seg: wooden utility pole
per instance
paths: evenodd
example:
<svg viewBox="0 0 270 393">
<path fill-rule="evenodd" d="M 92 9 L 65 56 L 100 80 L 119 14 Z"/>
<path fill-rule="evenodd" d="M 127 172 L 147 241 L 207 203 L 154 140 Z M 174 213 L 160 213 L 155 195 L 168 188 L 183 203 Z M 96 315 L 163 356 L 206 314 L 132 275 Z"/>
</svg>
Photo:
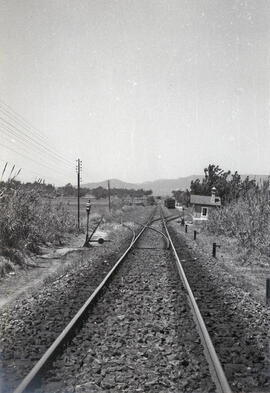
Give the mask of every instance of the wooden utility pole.
<svg viewBox="0 0 270 393">
<path fill-rule="evenodd" d="M 110 180 L 108 180 L 108 202 L 109 212 L 111 212 L 111 202 L 110 187 Z"/>
<path fill-rule="evenodd" d="M 77 220 L 78 232 L 80 229 L 80 187 L 81 177 L 82 163 L 80 159 L 78 157 L 77 162 L 77 197 L 77 213 L 78 215 Z"/>
</svg>

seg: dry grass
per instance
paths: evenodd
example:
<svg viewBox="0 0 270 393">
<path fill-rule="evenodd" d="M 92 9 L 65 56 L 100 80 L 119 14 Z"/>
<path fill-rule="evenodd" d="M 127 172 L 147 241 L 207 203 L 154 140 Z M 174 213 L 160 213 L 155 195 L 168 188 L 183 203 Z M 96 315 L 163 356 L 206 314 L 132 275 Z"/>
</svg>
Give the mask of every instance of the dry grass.
<svg viewBox="0 0 270 393">
<path fill-rule="evenodd" d="M 254 296 L 263 303 L 265 303 L 265 296 L 266 278 L 270 277 L 270 212 L 269 181 L 262 183 L 261 188 L 251 189 L 243 196 L 222 208 L 211 211 L 209 220 L 203 223 L 194 223 L 189 232 L 186 236 L 195 248 L 199 249 L 205 256 L 212 257 L 212 247 L 214 242 L 221 246 L 217 250 L 217 262 L 230 274 L 231 280 L 234 284 L 239 285 Z M 192 228 L 197 230 L 198 234 L 195 247 Z"/>
<path fill-rule="evenodd" d="M 15 270 L 15 264 L 10 261 L 10 260 L 3 256 L 0 256 L 0 277 L 4 277 L 7 274 Z"/>
<path fill-rule="evenodd" d="M 224 235 L 228 237 L 236 238 L 240 246 L 249 253 L 254 253 L 254 251 L 262 256 L 270 257 L 270 238 L 269 234 L 270 230 L 270 209 L 269 186 L 269 182 L 264 182 L 260 189 L 252 189 L 247 192 L 245 196 L 240 198 L 221 208 L 211 211 L 210 217 L 207 223 L 207 228 L 210 233 Z"/>
<path fill-rule="evenodd" d="M 48 243 L 56 243 L 60 244 L 64 238 L 66 233 L 73 232 L 75 228 L 75 219 L 68 213 L 63 204 L 59 203 L 53 205 L 50 198 L 46 197 L 37 188 L 28 189 L 18 186 L 19 187 L 10 188 L 7 192 L 4 187 L 4 193 L 0 203 L 0 256 L 2 257 L 0 275 L 4 275 L 11 270 L 15 270 L 15 267 L 26 268 L 32 264 L 29 258 L 30 253 L 38 253 L 41 245 Z"/>
<path fill-rule="evenodd" d="M 237 239 L 219 235 L 210 234 L 205 228 L 205 226 L 198 224 L 188 226 L 188 233 L 185 233 L 184 227 L 183 227 L 178 223 L 174 223 L 175 228 L 183 234 L 189 245 L 200 257 L 208 259 L 212 258 L 212 250 L 214 242 L 221 247 L 217 249 L 217 256 L 215 260 L 228 274 L 230 282 L 227 284 L 240 287 L 247 293 L 263 304 L 265 304 L 266 286 L 266 278 L 270 278 L 270 258 L 262 257 L 255 253 L 249 253 L 239 245 Z M 193 238 L 195 229 L 197 232 L 197 237 L 195 242 Z"/>
<path fill-rule="evenodd" d="M 1 261 L 0 276 L 5 274 L 10 271 L 15 269 L 15 266 L 23 268 L 27 267 L 27 255 L 31 252 L 38 253 L 41 246 L 45 244 L 49 245 L 56 244 L 61 245 L 65 240 L 67 233 L 76 233 L 77 205 L 77 197 L 61 198 L 47 198 L 35 190 L 29 190 L 19 189 L 10 193 L 6 199 L 0 205 L 0 244 L 1 250 L 0 254 L 3 258 Z M 112 200 L 112 208 L 110 213 L 108 207 L 108 200 L 102 200 L 94 201 L 91 205 L 91 211 L 89 223 L 89 229 L 91 232 L 103 215 L 103 221 L 100 229 L 104 229 L 109 231 L 118 229 L 121 222 L 130 221 L 140 216 L 145 217 L 145 208 L 141 207 L 125 206 L 121 200 L 117 198 Z M 85 233 L 87 217 L 86 210 L 86 205 L 88 198 L 83 197 L 80 202 L 81 233 Z"/>
</svg>

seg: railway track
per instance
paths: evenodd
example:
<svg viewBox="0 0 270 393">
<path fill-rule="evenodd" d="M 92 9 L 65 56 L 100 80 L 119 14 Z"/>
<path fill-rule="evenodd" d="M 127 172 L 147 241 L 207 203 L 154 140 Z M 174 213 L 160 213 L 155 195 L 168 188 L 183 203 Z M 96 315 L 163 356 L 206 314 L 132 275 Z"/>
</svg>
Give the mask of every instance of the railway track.
<svg viewBox="0 0 270 393">
<path fill-rule="evenodd" d="M 78 393 L 87 392 L 188 392 L 193 393 L 232 392 L 217 356 L 178 258 L 164 218 L 153 214 L 134 239 L 128 248 L 76 315 L 14 392 Z M 181 283 L 177 271 L 181 277 Z"/>
<path fill-rule="evenodd" d="M 72 263 L 64 267 L 65 274 L 56 274 L 57 279 L 53 276 L 42 285 L 27 292 L 1 310 L 0 321 L 0 393 L 11 393 L 23 378 L 31 369 L 58 336 L 95 289 L 97 285 L 103 279 L 132 240 L 132 233 L 124 228 L 120 236 L 119 232 L 111 238 L 116 242 L 107 243 L 101 247 L 90 249 L 83 249 L 72 253 Z M 146 216 L 144 212 L 141 219 Z M 130 228 L 135 227 L 131 224 Z"/>
<path fill-rule="evenodd" d="M 182 265 L 195 297 L 217 353 L 222 364 L 227 377 L 234 392 L 249 393 L 265 393 L 270 391 L 269 324 L 269 311 L 253 298 L 252 294 L 247 292 L 235 284 L 235 277 L 230 276 L 223 267 L 220 259 L 208 257 L 199 251 L 193 252 L 196 243 L 190 233 L 186 234 L 183 227 L 179 227 L 179 223 L 171 223 L 170 228 L 170 233 L 174 243 L 177 244 L 177 251 Z M 196 255 L 196 261 L 193 260 Z"/>
</svg>

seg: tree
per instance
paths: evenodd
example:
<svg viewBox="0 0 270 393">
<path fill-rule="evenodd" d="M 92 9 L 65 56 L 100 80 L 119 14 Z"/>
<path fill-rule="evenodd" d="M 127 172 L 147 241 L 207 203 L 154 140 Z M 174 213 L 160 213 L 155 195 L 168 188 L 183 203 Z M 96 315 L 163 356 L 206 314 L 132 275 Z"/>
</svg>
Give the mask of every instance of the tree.
<svg viewBox="0 0 270 393">
<path fill-rule="evenodd" d="M 239 199 L 242 182 L 241 176 L 239 175 L 237 171 L 235 171 L 234 175 L 233 173 L 230 182 L 230 191 L 226 197 L 226 202 L 230 203 L 231 201 Z"/>
<path fill-rule="evenodd" d="M 243 180 L 237 171 L 232 175 L 230 170 L 226 171 L 222 170 L 218 165 L 209 164 L 207 168 L 204 169 L 205 176 L 201 181 L 197 179 L 191 182 L 191 193 L 198 195 L 211 195 L 211 190 L 214 186 L 217 190 L 217 193 L 220 197 L 223 204 L 229 203 L 234 200 L 237 200 L 240 196 L 244 196 L 252 189 L 256 189 L 257 185 L 254 179 L 250 180 L 248 176 Z"/>
<path fill-rule="evenodd" d="M 229 191 L 228 178 L 231 172 L 230 171 L 224 172 L 218 165 L 210 164 L 204 170 L 205 176 L 202 182 L 198 179 L 191 182 L 191 193 L 198 195 L 211 195 L 211 190 L 214 186 L 218 190 L 218 194 L 221 198 L 223 200 L 228 192 Z"/>
<path fill-rule="evenodd" d="M 75 187 L 73 187 L 71 183 L 66 184 L 64 187 L 59 187 L 58 189 L 58 193 L 62 194 L 64 196 L 71 196 L 76 195 L 76 191 L 77 192 Z"/>
<path fill-rule="evenodd" d="M 188 206 L 190 201 L 190 194 L 189 190 L 184 191 L 180 190 L 176 190 L 172 191 L 173 196 L 177 202 L 178 202 L 183 205 Z"/>
<path fill-rule="evenodd" d="M 150 196 L 147 196 L 147 204 L 150 205 L 154 205 L 155 203 L 155 199 L 152 195 L 148 195 Z"/>
<path fill-rule="evenodd" d="M 97 199 L 103 198 L 107 198 L 108 194 L 108 190 L 103 188 L 104 187 L 99 186 L 99 187 L 92 189 L 91 192 L 95 197 Z"/>
</svg>

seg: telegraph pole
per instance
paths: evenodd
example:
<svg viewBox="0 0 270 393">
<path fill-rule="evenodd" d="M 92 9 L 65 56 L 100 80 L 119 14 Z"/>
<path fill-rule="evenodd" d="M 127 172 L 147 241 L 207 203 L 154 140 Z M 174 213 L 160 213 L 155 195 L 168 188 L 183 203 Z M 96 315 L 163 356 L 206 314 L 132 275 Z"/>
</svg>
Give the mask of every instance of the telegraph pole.
<svg viewBox="0 0 270 393">
<path fill-rule="evenodd" d="M 110 180 L 108 180 L 108 202 L 109 212 L 111 212 L 111 202 L 110 187 Z"/>
<path fill-rule="evenodd" d="M 81 174 L 82 166 L 82 162 L 78 157 L 77 162 L 77 167 L 76 165 L 77 174 L 77 211 L 78 215 L 77 220 L 78 232 L 80 229 L 80 190 Z"/>
</svg>

